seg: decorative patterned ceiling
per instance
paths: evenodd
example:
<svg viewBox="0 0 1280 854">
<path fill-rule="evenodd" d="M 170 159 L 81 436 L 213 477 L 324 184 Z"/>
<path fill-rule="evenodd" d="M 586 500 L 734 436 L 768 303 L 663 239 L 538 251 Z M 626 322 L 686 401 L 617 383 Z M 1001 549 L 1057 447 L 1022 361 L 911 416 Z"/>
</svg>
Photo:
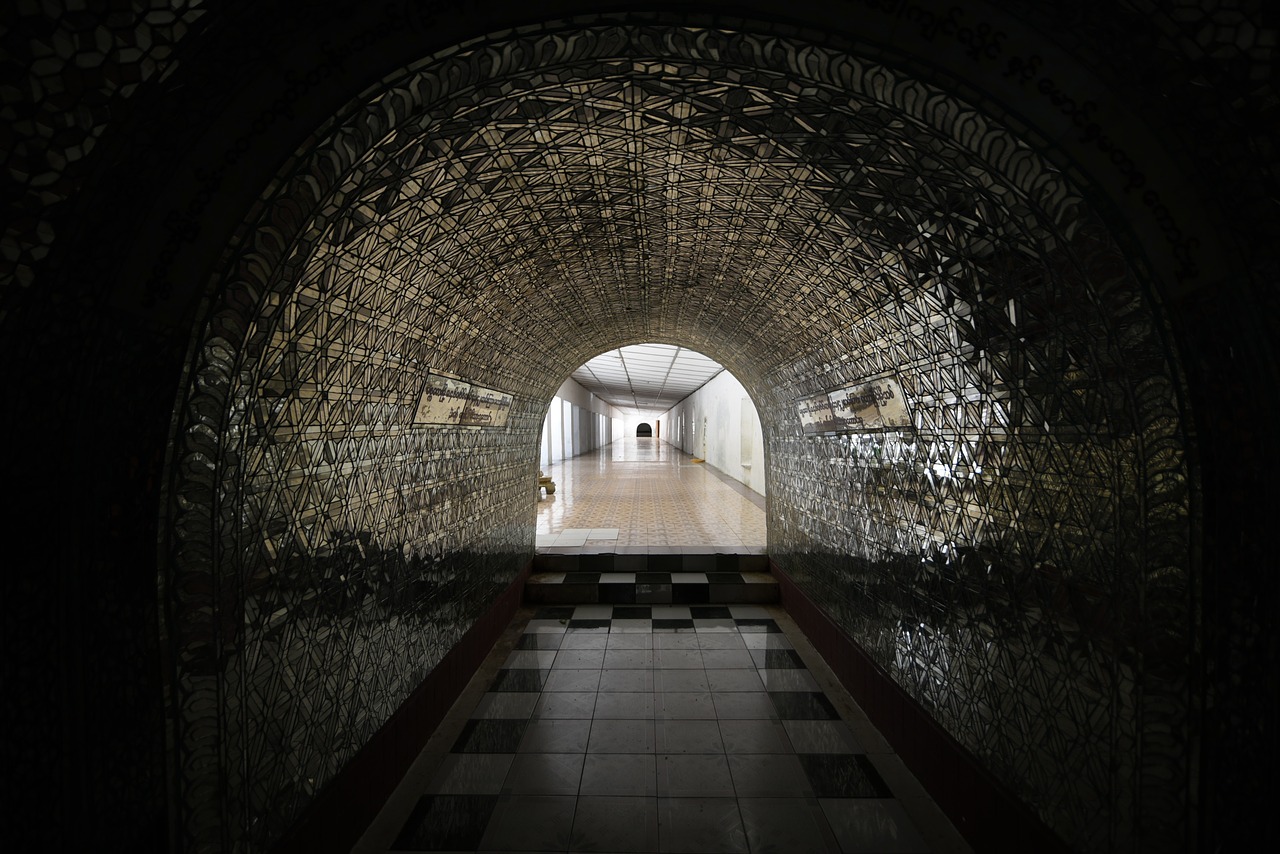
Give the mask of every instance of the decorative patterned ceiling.
<svg viewBox="0 0 1280 854">
<path fill-rule="evenodd" d="M 798 353 L 865 351 L 871 372 L 926 360 L 953 343 L 943 328 L 928 324 L 897 353 L 874 346 L 905 303 L 927 314 L 946 303 L 940 282 L 959 279 L 977 294 L 999 269 L 1031 263 L 1057 246 L 1052 220 L 1070 216 L 1078 201 L 1058 174 L 1045 170 L 1031 151 L 968 108 L 882 69 L 826 60 L 825 77 L 799 87 L 782 70 L 710 59 L 717 49 L 730 57 L 743 43 L 733 36 L 688 31 L 640 37 L 642 49 L 707 55 L 677 64 L 615 58 L 606 31 L 578 41 L 559 60 L 504 76 L 502 86 L 461 86 L 436 96 L 430 109 L 390 126 L 370 113 L 379 144 L 322 203 L 305 243 L 295 248 L 303 305 L 329 304 L 334 321 L 372 346 L 449 372 L 497 366 L 544 393 L 588 357 L 622 344 L 655 341 L 692 347 L 718 360 L 750 385 L 794 365 Z M 559 368 L 535 377 L 521 345 L 524 329 L 556 329 L 569 316 L 575 334 L 544 355 Z M 499 48 L 451 64 L 449 75 L 476 76 L 484 66 L 506 67 L 517 57 Z M 343 315 L 346 304 L 396 314 L 396 325 L 359 328 Z M 917 118 L 854 93 L 868 86 L 923 110 Z M 436 74 L 421 74 L 403 84 L 427 97 L 442 84 Z M 380 97 L 378 110 L 391 109 L 398 93 Z"/>
<path fill-rule="evenodd" d="M 575 380 L 605 401 L 627 412 L 638 414 L 662 413 L 685 398 L 723 370 L 721 365 L 697 352 L 678 346 L 659 344 L 640 344 L 617 349 L 592 358 L 571 374 Z"/>
<path fill-rule="evenodd" d="M 1089 824 L 1103 804 L 1171 814 L 1178 790 L 1161 774 L 1180 746 L 1138 741 L 1181 725 L 1179 686 L 1122 665 L 1112 647 L 1152 610 L 1181 614 L 1187 506 L 1175 378 L 1142 284 L 1074 186 L 1042 156 L 977 107 L 882 65 L 795 40 L 697 28 L 606 25 L 498 38 L 429 61 L 383 81 L 301 149 L 245 229 L 222 281 L 222 300 L 200 346 L 187 414 L 175 542 L 220 542 L 211 559 L 187 551 L 174 590 L 198 592 L 176 609 L 198 625 L 208 612 L 205 573 L 231 573 L 247 591 L 259 579 L 349 579 L 376 567 L 409 619 L 387 624 L 375 598 L 346 604 L 342 615 L 368 641 L 342 667 L 388 675 L 356 703 L 335 663 L 306 664 L 315 629 L 307 597 L 269 588 L 249 596 L 253 614 L 211 693 L 250 713 L 233 723 L 213 720 L 198 690 L 188 692 L 190 768 L 216 768 L 215 746 L 238 761 L 220 766 L 229 783 L 191 782 L 198 791 L 229 791 L 228 803 L 187 816 L 193 839 L 220 832 L 226 810 L 237 814 L 263 847 L 276 831 L 255 817 L 285 822 L 306 803 L 311 782 L 333 776 L 348 751 L 396 709 L 424 664 L 434 663 L 532 545 L 532 524 L 523 527 L 541 417 L 560 380 L 596 353 L 646 341 L 693 348 L 729 368 L 757 401 L 767 448 L 770 554 L 945 727 L 1059 831 L 1090 851 L 1130 826 Z M 912 420 L 905 433 L 804 437 L 795 400 L 879 377 L 896 377 Z M 412 420 L 429 373 L 450 375 L 513 396 L 504 431 L 447 431 Z M 331 711 L 281 763 L 273 708 L 287 708 L 304 682 L 309 703 Z M 301 662 L 254 669 L 280 646 Z M 190 659 L 204 656 L 207 634 L 191 632 Z"/>
</svg>

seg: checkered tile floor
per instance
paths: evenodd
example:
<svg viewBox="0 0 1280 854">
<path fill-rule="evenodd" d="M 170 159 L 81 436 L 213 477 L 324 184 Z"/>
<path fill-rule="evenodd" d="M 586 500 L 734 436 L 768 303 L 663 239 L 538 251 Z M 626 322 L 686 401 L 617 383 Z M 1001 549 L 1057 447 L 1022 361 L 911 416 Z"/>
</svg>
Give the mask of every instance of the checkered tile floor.
<svg viewBox="0 0 1280 854">
<path fill-rule="evenodd" d="M 526 601 L 544 604 L 568 604 L 597 603 L 619 605 L 652 605 L 667 604 L 704 605 L 710 602 L 752 604 L 776 603 L 779 598 L 776 580 L 766 572 L 630 572 L 620 571 L 592 572 L 586 571 L 552 572 L 539 571 L 532 575 L 525 590 Z"/>
<path fill-rule="evenodd" d="M 637 852 L 770 851 L 917 852 L 930 850 L 876 764 L 885 757 L 868 753 L 777 621 L 781 611 L 752 605 L 596 605 L 540 607 L 515 638 L 481 697 L 474 691 L 448 751 L 420 777 L 407 820 L 397 819 L 393 851 L 556 851 Z"/>
</svg>

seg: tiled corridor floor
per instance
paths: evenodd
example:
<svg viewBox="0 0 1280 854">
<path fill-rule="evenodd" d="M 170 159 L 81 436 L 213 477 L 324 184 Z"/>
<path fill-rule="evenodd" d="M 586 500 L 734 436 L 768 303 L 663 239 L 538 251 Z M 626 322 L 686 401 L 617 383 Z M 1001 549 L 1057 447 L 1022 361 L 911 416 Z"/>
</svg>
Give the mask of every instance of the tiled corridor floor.
<svg viewBox="0 0 1280 854">
<path fill-rule="evenodd" d="M 450 851 L 763 852 L 949 852 L 969 849 L 865 718 L 781 608 L 756 606 L 633 606 L 585 605 L 522 610 L 355 851 Z"/>
<path fill-rule="evenodd" d="M 657 438 L 623 438 L 601 449 L 542 468 L 556 482 L 556 493 L 539 497 L 537 516 L 537 547 L 540 552 L 597 552 L 636 553 L 659 549 L 697 549 L 708 552 L 763 553 L 766 543 L 764 497 Z"/>
</svg>

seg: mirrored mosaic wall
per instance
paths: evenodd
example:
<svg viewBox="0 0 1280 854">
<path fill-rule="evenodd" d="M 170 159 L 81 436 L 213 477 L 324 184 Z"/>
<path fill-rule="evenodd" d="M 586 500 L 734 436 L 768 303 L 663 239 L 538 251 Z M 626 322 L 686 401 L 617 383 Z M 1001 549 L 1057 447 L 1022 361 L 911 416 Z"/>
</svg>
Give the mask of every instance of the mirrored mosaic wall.
<svg viewBox="0 0 1280 854">
<path fill-rule="evenodd" d="M 911 695 L 1078 850 L 1174 850 L 1184 837 L 1187 668 L 1189 496 L 1172 379 L 1163 370 L 1159 339 L 1147 323 L 1124 317 L 1138 305 L 1115 251 L 1081 233 L 1070 243 L 1081 269 L 1028 267 L 981 302 L 970 301 L 956 282 L 891 309 L 903 331 L 875 342 L 876 358 L 859 358 L 837 368 L 841 382 L 883 371 L 882 353 L 899 366 L 914 425 L 912 429 L 806 437 L 793 428 L 770 433 L 770 555 Z M 926 336 L 904 333 L 923 320 Z M 786 402 L 769 393 L 769 410 Z"/>
<path fill-rule="evenodd" d="M 353 757 L 525 566 L 532 548 L 535 475 L 527 447 L 537 441 L 542 416 L 528 403 L 502 428 L 419 425 L 413 419 L 427 375 L 411 358 L 393 360 L 378 320 L 351 308 L 343 299 L 318 301 L 306 287 L 298 290 L 272 326 L 268 357 L 246 364 L 221 363 L 210 347 L 198 406 L 223 396 L 234 427 L 217 436 L 209 424 L 191 424 L 192 448 L 216 436 L 219 463 L 187 481 L 186 489 L 215 495 L 220 512 L 212 531 L 207 506 L 196 505 L 174 518 L 180 543 L 175 557 L 187 571 L 172 589 L 174 616 L 184 638 L 178 664 L 191 717 L 185 723 L 181 773 L 194 785 L 187 792 L 187 844 L 228 850 L 265 851 L 288 830 L 319 789 Z M 346 293 L 358 300 L 360 285 L 352 281 Z"/>
<path fill-rule="evenodd" d="M 604 349 L 650 339 L 694 347 L 726 365 L 756 397 L 768 445 L 770 549 L 775 560 L 938 721 L 1078 850 L 1157 850 L 1184 831 L 1188 497 L 1176 378 L 1143 288 L 1073 186 L 1031 150 L 973 107 L 882 66 L 803 43 L 717 30 L 608 26 L 484 43 L 422 63 L 369 94 L 316 135 L 267 197 L 230 258 L 184 404 L 171 591 L 178 613 L 184 830 L 188 844 L 263 851 L 385 719 L 530 556 L 538 431 L 545 404 L 571 369 Z M 900 380 L 913 428 L 861 435 L 804 436 L 795 400 L 892 374 Z M 411 423 L 429 369 L 515 395 L 511 417 L 503 429 L 428 427 Z M 564 330 L 555 347 L 533 346 L 528 330 Z"/>
<path fill-rule="evenodd" d="M 164 846 L 138 843 L 165 835 L 164 733 L 159 724 L 162 669 L 174 657 L 159 649 L 163 642 L 180 654 L 175 701 L 184 703 L 181 719 L 211 740 L 215 761 L 237 761 L 230 753 L 223 759 L 215 726 L 199 729 L 218 701 L 203 689 L 216 670 L 212 639 L 204 644 L 189 637 L 217 628 L 233 649 L 244 633 L 234 625 L 241 582 L 231 571 L 217 596 L 190 588 L 191 611 L 170 638 L 157 630 L 154 591 L 157 485 L 162 478 L 168 420 L 190 325 L 146 315 L 152 296 L 180 293 L 195 273 L 174 264 L 201 223 L 210 230 L 230 213 L 164 199 L 188 149 L 195 147 L 212 117 L 236 120 L 228 107 L 241 93 L 270 89 L 280 74 L 280 46 L 305 44 L 324 16 L 298 17 L 296 5 L 272 0 L 225 0 L 208 8 L 199 0 L 134 0 L 100 5 L 65 0 L 14 0 L 0 8 L 0 179 L 7 206 L 0 257 L 0 362 L 6 366 L 10 418 L 3 420 L 16 452 L 6 458 L 6 480 L 22 498 L 10 519 L 21 543 L 40 543 L 42 558 L 30 569 L 4 572 L 5 802 L 13 815 L 42 817 L 42 821 L 10 822 L 7 831 L 35 831 L 46 848 L 50 837 L 91 841 L 95 849 L 150 850 Z M 1174 686 L 1189 678 L 1192 697 L 1204 697 L 1189 739 L 1177 725 L 1161 729 L 1161 713 L 1175 723 L 1185 704 L 1177 697 L 1144 702 L 1143 826 L 1153 839 L 1133 841 L 1133 849 L 1165 850 L 1165 828 L 1170 836 L 1185 829 L 1192 815 L 1188 847 L 1245 839 L 1273 803 L 1276 582 L 1268 532 L 1274 526 L 1273 435 L 1265 426 L 1275 423 L 1274 334 L 1279 278 L 1275 232 L 1276 18 L 1268 0 L 1044 3 L 1009 0 L 968 3 L 855 0 L 831 8 L 852 10 L 834 29 L 856 26 L 858 37 L 903 44 L 923 75 L 947 75 L 945 54 L 958 52 L 976 63 L 950 72 L 984 90 L 982 68 L 1000 77 L 989 90 L 1003 93 L 1010 78 L 1023 87 L 1005 101 L 1032 114 L 1047 103 L 1068 110 L 1072 73 L 1084 69 L 1106 81 L 1119 103 L 1161 134 L 1179 169 L 1203 176 L 1204 211 L 1221 224 L 1215 237 L 1205 223 L 1185 224 L 1175 215 L 1159 224 L 1176 237 L 1177 252 L 1223 240 L 1237 256 L 1228 263 L 1217 258 L 1193 291 L 1167 303 L 1177 318 L 1193 392 L 1197 395 L 1198 454 L 1204 477 L 1204 580 L 1191 579 L 1201 619 L 1186 617 L 1187 643 L 1196 657 L 1190 668 L 1181 652 L 1185 608 L 1159 581 L 1163 571 L 1141 577 L 1158 592 L 1155 602 L 1145 598 L 1106 625 L 1128 627 L 1126 654 L 1143 651 L 1140 669 L 1146 687 Z M 1055 493 L 1060 470 L 1071 458 L 1102 472 L 1112 455 L 1095 451 L 1075 458 L 1064 450 L 1063 421 L 1042 439 L 1015 417 L 1017 439 L 996 441 L 988 429 L 969 420 L 953 446 L 906 441 L 895 474 L 872 461 L 904 437 L 805 440 L 774 423 L 779 479 L 806 479 L 822 487 L 836 508 L 851 501 L 869 508 L 862 516 L 845 518 L 794 490 L 775 515 L 777 546 L 791 573 L 812 565 L 811 590 L 838 583 L 845 575 L 886 579 L 889 561 L 904 556 L 894 577 L 912 579 L 907 585 L 877 587 L 889 606 L 843 607 L 844 624 L 923 697 L 965 744 L 976 745 L 980 723 L 994 713 L 989 699 L 976 712 L 954 702 L 962 693 L 939 693 L 925 675 L 925 661 L 968 662 L 949 671 L 976 694 L 1015 673 L 1023 690 L 1033 697 L 1053 696 L 1050 673 L 1103 673 L 1105 667 L 1080 653 L 1041 655 L 1090 613 L 1079 585 L 1060 583 L 1051 597 L 1043 573 L 1020 586 L 996 587 L 997 567 L 1024 566 L 1038 547 L 1021 518 L 1019 533 L 1002 538 L 994 525 L 984 525 L 982 535 L 996 544 L 976 560 L 965 550 L 967 532 L 941 525 L 948 549 L 930 548 L 931 495 L 960 505 L 969 500 L 950 472 L 962 471 L 945 455 L 927 449 L 1007 447 L 1016 460 L 1038 460 L 1051 475 L 989 483 L 976 475 L 973 489 L 997 509 L 983 508 L 993 518 L 1045 514 L 1067 501 L 1069 519 L 1082 517 L 1081 495 L 1099 500 L 1098 528 L 1104 539 L 1146 550 L 1147 562 L 1170 542 L 1169 566 L 1179 566 L 1182 538 L 1165 538 L 1151 513 L 1139 513 L 1120 487 L 1134 484 L 1148 495 L 1168 468 L 1155 438 L 1165 427 L 1140 382 L 1111 376 L 1105 360 L 1086 359 L 1093 387 L 1129 385 L 1142 464 L 1109 495 L 1072 477 L 1070 490 Z M 498 17 L 479 25 L 480 6 L 448 2 L 409 4 L 379 0 L 348 6 L 342 36 L 334 41 L 347 56 L 385 55 L 388 30 L 428 42 L 463 17 L 474 32 L 511 23 Z M 736 295 L 713 290 L 704 278 L 692 283 L 684 311 L 696 312 L 699 304 L 706 323 L 696 330 L 664 321 L 660 331 L 682 344 L 704 341 L 707 351 L 738 357 L 734 371 L 752 381 L 759 403 L 779 376 L 764 348 L 754 352 L 731 334 L 720 334 L 713 325 L 721 303 L 732 305 Z M 598 291 L 563 340 L 582 337 L 597 351 L 660 335 L 635 333 L 649 321 L 611 327 L 617 312 L 645 310 L 621 264 L 602 273 Z M 986 632 L 982 618 L 937 613 L 906 640 L 909 623 L 924 603 L 958 602 L 957 607 L 984 597 L 991 615 L 1008 611 L 997 604 L 1017 599 L 1021 622 L 1001 618 L 1007 650 L 1028 650 L 1023 658 L 1001 652 L 985 672 L 978 657 L 957 658 L 954 649 L 978 650 L 963 626 Z M 733 316 L 721 332 L 743 329 L 744 318 L 756 336 L 763 330 L 770 346 L 802 336 L 811 316 L 822 316 L 826 308 L 795 299 L 793 290 L 778 288 L 778 299 Z M 207 499 L 220 452 L 214 439 L 225 400 L 204 411 L 206 428 L 191 417 L 179 479 L 196 487 L 173 497 L 176 506 Z M 979 750 L 992 767 L 1006 766 L 1002 779 L 1039 779 L 1030 792 L 1042 814 L 1053 814 L 1052 797 L 1091 802 L 1105 787 L 1100 773 L 1080 788 L 1087 796 L 1059 791 L 1036 771 L 1036 761 L 1017 756 L 998 759 L 1009 747 Z M 689 208 L 697 194 L 685 192 L 675 210 L 683 212 L 679 228 L 665 224 L 636 241 L 650 250 L 664 238 L 694 242 L 706 213 L 717 236 L 701 248 L 725 245 L 726 231 L 716 209 Z M 177 762 L 181 785 L 174 798 L 201 806 L 207 816 L 224 807 L 207 787 L 220 784 L 193 766 L 189 744 Z M 145 297 L 133 292 L 130 259 L 138 232 L 163 232 Z M 1083 102 L 1071 118 L 1086 120 L 1074 152 L 1098 152 L 1113 136 L 1113 119 Z M 508 357 L 476 363 L 494 368 L 462 374 L 534 399 L 521 391 L 538 371 L 511 368 Z M 371 550 L 372 538 L 339 541 L 330 565 L 394 564 L 391 554 Z M 743 2 L 793 21 L 808 16 L 825 34 L 833 31 L 822 4 Z M 221 521 L 181 529 L 206 538 L 169 544 L 196 564 L 211 561 L 211 532 Z M 1052 274 L 1028 291 L 1006 276 L 989 276 L 1033 304 L 1036 292 L 1068 287 L 1057 261 L 1044 260 Z M 1198 763 L 1198 799 L 1179 814 L 1173 804 L 1186 763 Z M 536 352 L 516 338 L 495 337 L 496 345 L 546 365 L 548 374 L 575 366 Z M 292 779 L 263 799 L 277 798 L 287 813 L 319 783 Z M 305 724 L 290 723 L 289 736 L 273 734 L 273 747 L 326 717 L 324 712 L 281 705 Z M 210 850 L 248 846 L 238 805 L 225 837 L 208 845 Z M 838 387 L 841 383 L 800 379 L 772 394 L 788 404 L 813 387 Z M 1142 146 L 1130 144 L 1128 165 L 1158 190 L 1158 171 L 1147 172 Z M 267 172 L 276 167 L 280 153 L 257 147 L 228 153 L 259 162 Z M 1103 508 L 1151 526 L 1142 533 L 1105 522 Z M 840 355 L 836 346 L 813 360 L 814 373 L 828 377 Z M 939 318 L 961 317 L 960 296 L 939 294 Z M 828 542 L 850 542 L 848 531 L 866 530 L 875 546 L 859 541 L 851 551 L 830 548 Z M 1068 540 L 1061 528 L 1044 532 L 1043 547 L 1062 553 Z M 878 159 L 870 177 L 892 184 L 889 159 Z M 1103 568 L 1103 559 L 1049 563 L 1054 572 L 1065 566 Z M 1019 20 L 1036 32 L 1027 40 L 1004 37 Z M 691 115 L 711 110 L 727 88 L 698 101 Z M 753 231 L 739 245 L 767 256 L 780 248 L 752 243 Z M 212 180 L 199 189 L 220 193 L 218 168 L 227 161 L 212 161 Z M 285 674 L 294 665 L 257 664 L 256 674 Z M 1108 828 L 1122 828 L 1124 810 L 1104 809 Z M 1119 665 L 1111 685 L 1127 690 L 1129 664 Z M 913 524 L 911 512 L 926 520 L 919 523 L 919 541 L 898 533 Z M 752 138 L 726 123 L 723 144 Z M 1178 500 L 1150 504 L 1176 508 L 1166 515 L 1177 525 L 1183 515 Z M 309 81 L 316 69 L 292 65 L 293 80 Z M 1063 705 L 1079 707 L 1083 693 L 1060 691 Z M 1114 601 L 1133 605 L 1120 574 Z M 1178 755 L 1161 782 L 1158 778 L 1162 754 Z M 158 211 L 194 212 L 195 218 L 155 219 Z M 798 134 L 821 139 L 826 129 L 810 122 Z M 586 4 L 553 2 L 521 16 Z M 1094 251 L 1071 236 L 1071 252 L 1090 257 Z M 460 558 L 460 566 L 488 561 L 487 551 Z M 995 400 L 1012 411 L 1021 406 L 1016 393 Z M 319 500 L 331 502 L 348 492 L 321 488 Z M 858 169 L 837 177 L 845 186 L 857 186 Z M 1047 737 L 1051 743 L 1077 738 L 1075 729 Z M 319 569 L 326 559 L 306 557 L 320 579 L 329 569 Z M 893 23 L 892 37 L 863 21 Z M 650 69 L 633 73 L 649 80 L 663 62 L 650 62 Z M 602 259 L 621 259 L 627 247 L 612 247 Z M 1052 715 L 1042 715 L 1020 733 L 1048 724 Z M 282 269 L 274 287 L 286 288 L 292 274 Z M 525 63 L 556 60 L 560 47 Z M 193 451 L 203 430 L 209 456 Z M 772 151 L 767 145 L 756 152 L 764 169 Z M 210 358 L 225 359 L 233 350 L 209 348 Z M 1098 758 L 1097 738 L 1079 753 Z M 862 368 L 848 371 L 854 384 L 866 381 Z M 1126 747 L 1112 753 L 1124 774 Z M 329 187 L 334 172 L 311 169 Z M 672 14 L 636 16 L 637 20 L 672 20 Z M 979 327 L 1000 338 L 1000 322 Z M 550 300 L 565 300 L 562 287 L 547 292 Z M 1116 803 L 1131 803 L 1131 788 L 1116 796 Z M 334 625 L 363 626 L 360 620 L 344 617 Z M 370 707 L 390 707 L 391 700 L 368 699 Z M 1024 399 L 1034 399 L 1037 383 L 1027 383 Z M 1050 219 L 1069 233 L 1070 217 Z M 983 583 L 980 572 L 962 567 L 992 566 Z M 489 326 L 458 313 L 479 332 Z M 194 303 L 177 306 L 175 317 L 194 310 Z M 900 501 L 890 502 L 891 485 L 902 489 Z M 210 580 L 214 572 L 190 576 L 197 584 Z M 915 460 L 918 470 L 910 477 L 903 460 Z M 662 304 L 675 305 L 675 292 L 665 291 Z M 761 289 L 747 291 L 746 300 L 763 299 Z M 1026 627 L 1042 625 L 1043 643 Z M 879 485 L 868 495 L 860 485 L 871 480 Z M 934 412 L 938 407 L 916 401 L 919 411 Z M 901 539 L 901 550 L 876 552 Z M 237 523 L 232 510 L 225 523 L 231 532 Z M 182 598 L 170 584 L 170 606 Z M 338 708 L 322 698 L 314 709 Z M 1085 717 L 1079 710 L 1065 713 L 1073 721 Z M 601 299 L 617 308 L 608 318 Z M 460 115 L 460 124 L 486 109 Z M 580 280 L 591 280 L 586 270 L 573 271 Z M 380 699 L 399 688 L 377 689 Z M 1142 370 L 1125 363 L 1130 378 Z M 208 699 L 201 711 L 191 698 Z M 943 387 L 931 377 L 922 387 Z M 1039 669 L 1023 669 L 1022 662 L 1036 662 Z M 498 559 L 495 576 L 508 572 Z M 303 475 L 314 486 L 325 479 Z M 1167 574 L 1179 582 L 1182 569 Z"/>
</svg>

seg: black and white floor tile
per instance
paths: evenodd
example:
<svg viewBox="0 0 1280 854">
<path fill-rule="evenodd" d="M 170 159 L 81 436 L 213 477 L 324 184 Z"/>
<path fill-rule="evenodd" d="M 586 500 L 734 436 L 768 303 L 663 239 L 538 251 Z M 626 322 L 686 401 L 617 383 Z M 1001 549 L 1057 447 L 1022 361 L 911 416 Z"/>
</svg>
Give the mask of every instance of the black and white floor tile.
<svg viewBox="0 0 1280 854">
<path fill-rule="evenodd" d="M 757 566 L 756 555 L 638 556 L 652 565 L 670 557 L 678 566 L 680 561 L 690 557 L 705 558 L 714 567 L 717 561 L 730 568 L 720 571 L 622 571 L 615 569 L 562 571 L 549 568 L 560 562 L 572 560 L 580 565 L 626 559 L 631 556 L 605 555 L 540 556 L 526 590 L 526 600 L 545 605 L 566 607 L 585 602 L 616 606 L 620 609 L 641 613 L 663 604 L 711 606 L 707 603 L 773 604 L 779 601 L 778 581 L 767 572 L 741 569 L 738 564 Z M 661 619 L 655 618 L 652 627 L 656 629 L 668 628 Z"/>
<path fill-rule="evenodd" d="M 804 852 L 921 852 L 929 850 L 901 804 L 767 609 L 753 605 L 584 605 L 541 608 L 533 615 L 427 785 L 391 847 L 391 851 Z"/>
</svg>

